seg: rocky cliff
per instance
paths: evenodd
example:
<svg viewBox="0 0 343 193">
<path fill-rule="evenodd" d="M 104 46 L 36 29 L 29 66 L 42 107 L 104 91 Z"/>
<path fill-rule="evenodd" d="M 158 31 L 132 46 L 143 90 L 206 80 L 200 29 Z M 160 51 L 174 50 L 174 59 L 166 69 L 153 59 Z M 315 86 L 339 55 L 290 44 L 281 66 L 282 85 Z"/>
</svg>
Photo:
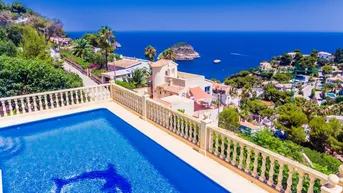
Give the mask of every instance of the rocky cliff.
<svg viewBox="0 0 343 193">
<path fill-rule="evenodd" d="M 176 56 L 176 60 L 192 60 L 200 57 L 199 53 L 196 52 L 192 46 L 187 43 L 182 42 L 180 43 L 174 44 L 171 48 L 174 52 Z"/>
</svg>

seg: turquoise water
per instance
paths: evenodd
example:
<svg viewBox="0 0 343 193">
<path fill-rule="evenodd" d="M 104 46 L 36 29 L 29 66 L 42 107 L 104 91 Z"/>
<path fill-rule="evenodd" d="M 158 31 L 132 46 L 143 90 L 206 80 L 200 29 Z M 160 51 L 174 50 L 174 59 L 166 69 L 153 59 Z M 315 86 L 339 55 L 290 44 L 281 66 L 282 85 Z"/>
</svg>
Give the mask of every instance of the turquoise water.
<svg viewBox="0 0 343 193">
<path fill-rule="evenodd" d="M 335 98 L 337 96 L 333 93 L 327 93 L 326 96 L 331 98 Z"/>
<path fill-rule="evenodd" d="M 176 157 L 107 110 L 101 109 L 92 111 L 15 126 L 0 129 L 0 166 L 3 172 L 3 180 L 4 192 L 90 192 L 94 193 L 101 192 L 121 192 L 126 193 L 135 192 L 139 193 L 154 192 L 158 193 L 197 192 L 204 192 L 219 193 L 227 191 Z"/>
</svg>

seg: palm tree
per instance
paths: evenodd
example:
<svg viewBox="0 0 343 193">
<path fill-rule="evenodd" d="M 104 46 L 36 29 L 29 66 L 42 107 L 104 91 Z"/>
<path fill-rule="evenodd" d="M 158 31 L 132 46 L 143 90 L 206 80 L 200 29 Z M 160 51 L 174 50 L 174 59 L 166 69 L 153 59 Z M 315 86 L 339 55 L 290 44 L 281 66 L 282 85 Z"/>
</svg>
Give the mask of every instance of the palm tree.
<svg viewBox="0 0 343 193">
<path fill-rule="evenodd" d="M 124 80 L 124 81 L 132 84 L 136 87 L 134 88 L 139 88 L 144 87 L 148 85 L 148 80 L 149 70 L 145 69 L 138 69 L 138 68 L 132 71 L 132 76 L 130 77 L 126 77 Z"/>
<path fill-rule="evenodd" d="M 162 59 L 166 59 L 175 61 L 176 59 L 176 55 L 174 51 L 171 49 L 169 48 L 163 51 L 163 52 L 159 54 L 158 58 L 159 60 Z"/>
<path fill-rule="evenodd" d="M 75 45 L 73 48 L 72 52 L 73 54 L 74 55 L 81 58 L 85 58 L 85 57 L 91 50 L 91 46 L 87 40 L 83 38 L 79 39 L 77 39 L 74 41 Z"/>
<path fill-rule="evenodd" d="M 103 26 L 98 32 L 98 43 L 100 47 L 101 48 L 103 49 L 105 53 L 105 57 L 106 61 L 105 62 L 105 67 L 107 71 L 108 69 L 108 53 L 109 49 L 113 48 L 114 50 L 115 37 L 113 33 L 111 28 L 107 26 Z"/>
<path fill-rule="evenodd" d="M 145 58 L 152 62 L 153 62 L 156 55 L 156 49 L 150 45 L 149 46 L 145 48 Z"/>
</svg>

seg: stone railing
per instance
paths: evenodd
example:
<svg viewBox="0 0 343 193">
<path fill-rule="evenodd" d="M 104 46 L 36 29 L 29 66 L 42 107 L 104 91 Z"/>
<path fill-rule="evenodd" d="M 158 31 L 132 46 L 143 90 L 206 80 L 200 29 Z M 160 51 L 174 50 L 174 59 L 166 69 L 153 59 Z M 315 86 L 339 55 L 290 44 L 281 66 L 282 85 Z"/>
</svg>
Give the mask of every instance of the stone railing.
<svg viewBox="0 0 343 193">
<path fill-rule="evenodd" d="M 342 187 L 337 184 L 343 185 L 343 166 L 339 167 L 339 175 L 325 175 L 306 166 L 242 139 L 235 134 L 221 128 L 213 127 L 209 124 L 209 120 L 201 120 L 191 117 L 162 105 L 144 95 L 141 95 L 112 83 L 95 86 L 62 90 L 0 99 L 0 118 L 10 116 L 48 110 L 99 101 L 112 99 L 135 112 L 144 119 L 157 125 L 176 136 L 181 140 L 187 143 L 204 155 L 209 157 L 225 165 L 232 167 L 253 180 L 262 182 L 266 188 L 270 188 L 270 190 L 284 192 L 309 192 L 338 193 L 342 192 Z"/>
<path fill-rule="evenodd" d="M 4 98 L 0 98 L 0 118 L 4 117 L 30 113 L 45 110 L 58 108 L 75 105 L 110 99 L 110 84 L 104 84 L 102 85 L 62 90 L 40 93 Z"/>
<path fill-rule="evenodd" d="M 235 134 L 220 128 L 210 126 L 209 121 L 205 120 L 199 120 L 164 106 L 161 104 L 148 98 L 148 96 L 143 96 L 112 83 L 111 90 L 112 98 L 117 102 L 136 112 L 146 120 L 157 124 L 182 138 L 190 142 L 203 154 L 211 157 L 215 160 L 221 160 L 226 164 L 230 165 L 250 176 L 252 178 L 261 182 L 275 191 L 284 192 L 298 192 L 305 193 L 321 192 L 340 193 L 342 190 L 338 184 L 343 184 L 343 168 L 340 169 L 341 174 L 339 174 L 340 179 L 335 175 L 328 176 L 304 165 L 254 144 L 239 137 Z"/>
<path fill-rule="evenodd" d="M 196 146 L 200 147 L 200 130 L 201 122 L 193 117 L 189 117 L 181 112 L 175 111 L 167 107 L 161 105 L 154 101 L 150 99 L 146 99 L 146 118 L 169 130 L 170 131 L 194 144 Z"/>
</svg>

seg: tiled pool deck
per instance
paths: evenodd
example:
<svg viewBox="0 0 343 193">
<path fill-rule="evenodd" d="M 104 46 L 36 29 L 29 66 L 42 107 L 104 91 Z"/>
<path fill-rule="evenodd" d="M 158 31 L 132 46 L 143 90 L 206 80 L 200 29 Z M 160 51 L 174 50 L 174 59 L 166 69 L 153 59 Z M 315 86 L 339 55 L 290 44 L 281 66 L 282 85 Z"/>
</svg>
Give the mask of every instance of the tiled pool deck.
<svg viewBox="0 0 343 193">
<path fill-rule="evenodd" d="M 234 172 L 228 169 L 219 163 L 201 154 L 194 150 L 189 146 L 168 134 L 152 124 L 142 119 L 121 106 L 113 102 L 103 102 L 97 103 L 74 106 L 72 108 L 68 107 L 47 111 L 43 113 L 39 112 L 35 113 L 18 116 L 8 117 L 1 120 L 0 127 L 2 127 L 34 121 L 58 116 L 80 112 L 100 108 L 106 108 L 121 118 L 141 132 L 162 146 L 166 149 L 198 170 L 229 191 L 235 193 L 256 193 L 269 192 L 264 190 L 255 184 Z"/>
</svg>

